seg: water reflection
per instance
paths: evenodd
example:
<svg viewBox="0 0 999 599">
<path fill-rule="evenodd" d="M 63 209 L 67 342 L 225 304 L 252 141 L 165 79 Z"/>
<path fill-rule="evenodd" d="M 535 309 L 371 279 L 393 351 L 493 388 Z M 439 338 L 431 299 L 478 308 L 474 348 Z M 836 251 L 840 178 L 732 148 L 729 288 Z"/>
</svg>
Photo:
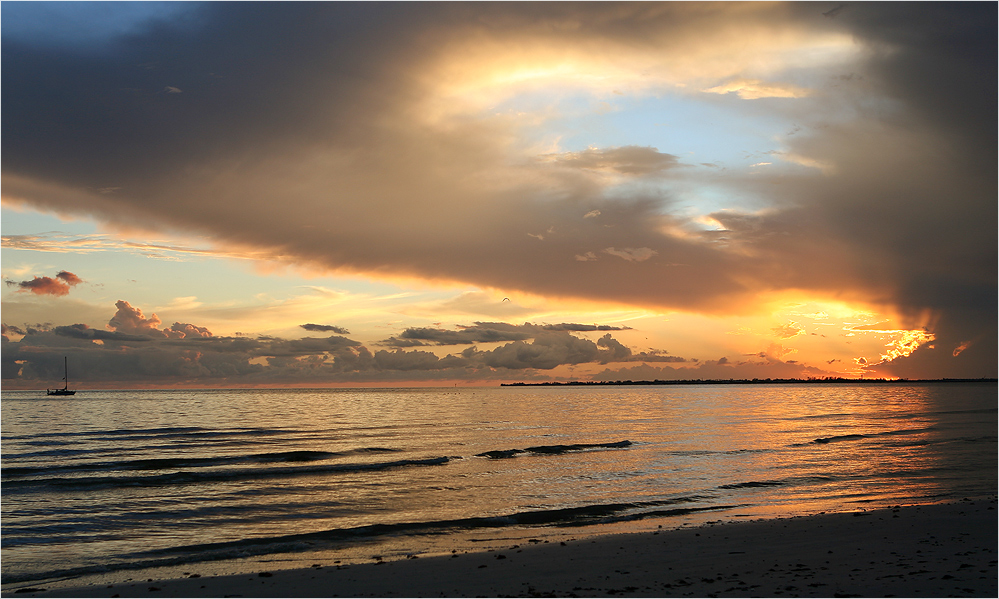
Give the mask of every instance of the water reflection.
<svg viewBox="0 0 999 599">
<path fill-rule="evenodd" d="M 634 525 L 627 518 L 659 513 L 651 525 L 674 525 L 706 519 L 846 510 L 864 506 L 927 502 L 994 493 L 996 474 L 996 385 L 839 385 L 821 384 L 563 388 L 94 392 L 67 401 L 4 392 L 2 405 L 4 574 L 59 560 L 64 564 L 93 564 L 142 551 L 255 539 L 421 523 L 431 532 L 341 539 L 329 546 L 344 549 L 359 541 L 429 547 L 433 535 L 452 534 L 471 518 L 511 517 L 486 536 L 540 535 L 582 521 L 618 527 Z M 629 439 L 628 447 L 556 452 L 509 452 L 530 447 L 612 443 Z M 253 456 L 300 452 L 301 461 L 261 461 Z M 524 514 L 540 514 L 545 533 L 516 520 Z M 663 513 L 679 508 L 724 509 L 720 512 Z M 572 509 L 596 516 L 574 520 Z M 34 474 L 10 474 L 31 467 L 42 468 Z"/>
</svg>

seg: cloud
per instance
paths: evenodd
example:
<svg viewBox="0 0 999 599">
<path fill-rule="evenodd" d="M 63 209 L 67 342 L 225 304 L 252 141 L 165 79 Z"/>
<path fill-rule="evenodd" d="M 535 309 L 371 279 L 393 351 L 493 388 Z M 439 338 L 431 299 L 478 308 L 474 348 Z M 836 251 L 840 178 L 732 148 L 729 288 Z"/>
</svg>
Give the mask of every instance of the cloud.
<svg viewBox="0 0 999 599">
<path fill-rule="evenodd" d="M 381 343 L 392 346 L 403 347 L 425 345 L 469 345 L 477 343 L 488 343 L 527 339 L 533 336 L 533 332 L 524 331 L 497 323 L 475 323 L 475 325 L 455 330 L 449 330 L 433 328 L 408 328 L 397 337 L 392 337 Z"/>
<path fill-rule="evenodd" d="M 771 361 L 756 361 L 748 360 L 736 363 L 729 362 L 726 358 L 716 361 L 707 361 L 691 367 L 652 366 L 647 364 L 605 370 L 595 374 L 592 379 L 600 381 L 610 381 L 631 380 L 635 381 L 658 380 L 710 380 L 788 378 L 806 379 L 810 377 L 819 378 L 838 375 L 836 373 L 791 362 Z"/>
<path fill-rule="evenodd" d="M 954 348 L 952 352 L 952 357 L 957 357 L 973 343 L 969 341 L 964 341 Z"/>
<path fill-rule="evenodd" d="M 342 327 L 331 325 L 324 325 L 308 323 L 306 324 L 298 325 L 307 331 L 320 332 L 333 332 L 342 335 L 346 335 L 350 334 L 348 330 Z"/>
<path fill-rule="evenodd" d="M 198 337 L 211 337 L 212 333 L 207 328 L 198 326 L 192 324 L 175 322 L 171 325 L 170 330 L 176 333 L 182 334 L 185 338 Z"/>
<path fill-rule="evenodd" d="M 144 335 L 129 334 L 115 331 L 108 331 L 97 329 L 91 329 L 87 324 L 76 324 L 72 325 L 54 327 L 53 332 L 57 335 L 78 339 L 109 341 L 147 342 L 151 340 L 151 337 Z"/>
<path fill-rule="evenodd" d="M 477 322 L 472 325 L 461 326 L 456 330 L 420 327 L 408 328 L 397 337 L 394 336 L 381 342 L 381 344 L 399 348 L 430 345 L 470 345 L 478 343 L 490 343 L 525 340 L 532 338 L 545 331 L 576 331 L 576 332 L 624 330 L 628 328 L 608 325 L 591 325 L 572 323 L 549 324 L 539 325 L 528 323 L 520 325 L 497 322 Z"/>
<path fill-rule="evenodd" d="M 772 294 L 791 290 L 823 297 L 841 297 L 898 312 L 907 328 L 931 311 L 938 347 L 950 348 L 989 331 L 958 356 L 924 346 L 881 367 L 886 374 L 932 376 L 970 372 L 996 373 L 996 91 L 994 7 L 987 3 L 859 3 L 825 13 L 811 4 L 709 3 L 326 4 L 206 3 L 91 52 L 3 37 L 3 200 L 114 224 L 208 233 L 217 251 L 279 259 L 322 270 L 382 277 L 409 277 L 538 295 L 716 314 L 763 312 Z M 555 153 L 542 134 L 563 121 L 568 108 L 605 100 L 611 88 L 640 101 L 667 93 L 751 115 L 761 107 L 802 127 L 794 136 L 781 135 L 780 160 L 750 175 L 734 169 L 679 168 L 680 141 Z M 703 185 L 723 196 L 759 198 L 760 210 L 728 206 L 724 232 L 705 233 L 683 199 Z M 602 258 L 590 248 L 607 248 L 630 264 Z M 551 97 L 543 109 L 517 99 Z M 705 88 L 757 100 L 734 102 Z M 165 66 L 155 72 L 134 67 L 154 61 Z M 191 254 L 146 247 L 162 256 Z M 162 93 L 167 82 L 184 94 Z"/>
<path fill-rule="evenodd" d="M 35 276 L 32 280 L 19 282 L 8 280 L 6 282 L 8 286 L 17 287 L 19 292 L 29 292 L 38 295 L 63 296 L 68 295 L 72 287 L 83 282 L 77 275 L 67 271 L 60 271 L 54 278 L 48 277 L 41 277 Z"/>
<path fill-rule="evenodd" d="M 615 148 L 600 149 L 592 148 L 578 152 L 570 152 L 542 155 L 542 159 L 561 167 L 599 171 L 609 171 L 627 175 L 648 175 L 668 170 L 679 165 L 678 158 L 670 154 L 661 153 L 654 147 L 624 146 Z M 600 210 L 591 210 L 583 218 L 592 218 L 601 214 Z"/>
<path fill-rule="evenodd" d="M 702 91 L 708 93 L 722 94 L 735 93 L 742 99 L 753 100 L 763 98 L 801 98 L 810 95 L 812 91 L 791 84 L 781 83 L 767 83 L 759 80 L 741 79 L 736 79 Z"/>
<path fill-rule="evenodd" d="M 28 334 L 24 330 L 19 327 L 12 325 L 2 324 L 2 331 L 5 336 L 9 332 L 18 335 L 22 336 Z"/>
<path fill-rule="evenodd" d="M 549 370 L 570 364 L 600 364 L 637 359 L 630 350 L 610 335 L 627 327 L 570 323 L 549 324 L 478 322 L 454 330 L 410 328 L 390 340 L 398 342 L 395 349 L 372 351 L 359 342 L 340 335 L 286 339 L 278 337 L 216 337 L 205 327 L 179 322 L 166 329 L 155 314 L 148 317 L 126 301 L 120 299 L 105 331 L 82 324 L 21 328 L 4 325 L 4 375 L 9 382 L 25 384 L 53 377 L 61 366 L 60 356 L 67 355 L 77 365 L 78 381 L 108 383 L 172 384 L 178 376 L 188 384 L 216 385 L 301 383 L 314 384 L 362 381 L 428 380 L 446 378 L 493 380 L 513 376 L 533 378 L 533 370 Z M 430 345 L 469 345 L 462 352 L 440 356 L 430 351 L 402 349 L 405 340 Z M 569 332 L 605 332 L 597 343 L 574 335 Z M 473 343 L 505 343 L 491 350 L 479 350 Z M 638 357 L 664 361 L 683 360 L 643 353 Z M 7 332 L 23 335 L 16 343 L 6 337 Z M 333 325 L 314 325 L 314 329 L 331 330 Z"/>
<path fill-rule="evenodd" d="M 618 249 L 610 247 L 603 250 L 604 253 L 616 256 L 628 261 L 637 262 L 645 261 L 658 254 L 658 252 L 648 247 L 634 248 L 629 247 Z"/>
<path fill-rule="evenodd" d="M 279 252 L 239 245 L 224 247 L 196 247 L 172 241 L 155 240 L 141 241 L 129 240 L 106 234 L 78 235 L 71 235 L 54 232 L 26 235 L 2 235 L 2 244 L 6 248 L 42 252 L 86 254 L 104 252 L 127 253 L 155 259 L 171 261 L 189 261 L 212 257 L 236 260 L 273 261 L 287 261 L 289 257 Z"/>
<path fill-rule="evenodd" d="M 212 333 L 206 328 L 184 323 L 174 323 L 171 327 L 163 329 L 158 328 L 162 323 L 156 314 L 152 314 L 149 318 L 145 318 L 141 310 L 133 307 L 127 301 L 119 300 L 115 304 L 117 311 L 109 321 L 107 327 L 112 331 L 134 336 L 158 338 L 168 338 L 211 337 Z"/>
<path fill-rule="evenodd" d="M 797 323 L 792 322 L 787 324 L 772 328 L 772 330 L 775 336 L 781 339 L 789 339 L 804 333 L 804 329 L 797 325 Z"/>
<path fill-rule="evenodd" d="M 328 384 L 358 381 L 385 381 L 454 379 L 506 380 L 511 377 L 532 378 L 561 366 L 635 361 L 684 362 L 683 358 L 669 356 L 662 352 L 634 352 L 611 335 L 628 327 L 566 323 L 550 325 L 479 322 L 450 331 L 439 329 L 409 329 L 391 339 L 437 345 L 469 345 L 463 351 L 442 356 L 430 351 L 396 348 L 373 351 L 357 341 L 338 335 L 292 339 L 267 336 L 250 337 L 215 337 L 206 327 L 177 323 L 165 330 L 156 314 L 149 317 L 123 299 L 118 301 L 107 331 L 82 324 L 20 328 L 4 325 L 4 375 L 7 383 L 31 386 L 33 382 L 54 377 L 61 368 L 60 356 L 69 356 L 80 383 L 170 385 L 180 377 L 187 384 L 203 385 L 282 384 Z M 596 342 L 577 336 L 571 332 L 605 332 Z M 480 350 L 475 343 L 501 343 L 492 350 Z M 7 332 L 23 336 L 16 343 L 5 336 Z"/>
<path fill-rule="evenodd" d="M 562 323 L 551 325 L 542 325 L 541 329 L 548 331 L 576 331 L 580 332 L 589 331 L 612 331 L 627 330 L 631 327 L 620 327 L 608 325 L 592 325 L 572 323 Z"/>
</svg>

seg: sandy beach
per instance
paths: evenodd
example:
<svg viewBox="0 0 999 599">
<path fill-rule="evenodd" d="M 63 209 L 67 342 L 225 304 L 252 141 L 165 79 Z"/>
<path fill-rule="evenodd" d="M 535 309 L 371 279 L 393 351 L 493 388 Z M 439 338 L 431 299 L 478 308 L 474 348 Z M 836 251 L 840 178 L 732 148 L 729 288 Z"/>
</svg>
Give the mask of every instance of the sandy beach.
<svg viewBox="0 0 999 599">
<path fill-rule="evenodd" d="M 308 569 L 264 571 L 239 575 L 130 582 L 121 584 L 42 590 L 44 584 L 5 590 L 3 597 L 339 597 L 535 596 L 836 597 L 939 597 L 958 596 L 995 597 L 997 593 L 997 513 L 995 498 L 941 505 L 907 507 L 711 525 L 694 528 L 606 536 L 559 543 L 527 543 L 499 551 L 468 553 L 351 565 L 317 564 Z"/>
</svg>

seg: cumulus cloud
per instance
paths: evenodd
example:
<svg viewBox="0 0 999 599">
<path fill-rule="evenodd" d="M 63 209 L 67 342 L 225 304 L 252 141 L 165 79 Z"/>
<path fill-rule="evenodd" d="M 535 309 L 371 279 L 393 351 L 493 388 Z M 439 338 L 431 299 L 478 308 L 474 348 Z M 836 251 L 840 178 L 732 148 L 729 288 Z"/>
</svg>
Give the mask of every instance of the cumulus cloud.
<svg viewBox="0 0 999 599">
<path fill-rule="evenodd" d="M 29 292 L 38 295 L 64 296 L 69 294 L 71 287 L 76 286 L 84 281 L 73 273 L 66 271 L 60 271 L 54 278 L 45 276 L 41 277 L 35 276 L 32 280 L 19 282 L 8 280 L 6 282 L 8 286 L 17 287 L 19 292 Z"/>
<path fill-rule="evenodd" d="M 185 323 L 175 323 L 168 328 L 160 329 L 161 321 L 155 313 L 148 318 L 145 317 L 140 309 L 132 307 L 127 301 L 119 300 L 115 304 L 117 311 L 109 321 L 107 327 L 112 331 L 128 335 L 161 338 L 211 337 L 212 333 L 207 328 Z"/>
<path fill-rule="evenodd" d="M 3 196 L 35 207 L 125 224 L 210 232 L 221 246 L 240 246 L 321 269 L 388 277 L 401 276 L 663 309 L 724 313 L 761 309 L 768 294 L 790 290 L 884 305 L 914 322 L 930 310 L 941 349 L 987 334 L 959 354 L 924 347 L 885 366 L 887 373 L 913 377 L 996 371 L 996 90 L 994 6 L 987 3 L 858 3 L 828 19 L 813 4 L 665 3 L 336 4 L 204 3 L 185 17 L 117 40 L 99 53 L 3 38 Z M 688 92 L 720 104 L 788 112 L 801 126 L 770 166 L 751 175 L 730 169 L 678 168 L 682 146 L 626 146 L 570 152 L 541 151 L 533 132 L 561 115 L 494 111 L 515 94 L 551 89 L 561 98 L 603 94 L 608 80 L 641 98 L 681 89 L 727 91 L 755 100 L 734 102 L 720 95 Z M 733 209 L 723 220 L 725 231 L 704 235 L 679 198 L 692 182 L 709 183 L 767 204 L 763 211 Z M 681 181 L 685 186 L 656 188 L 638 183 Z M 595 247 L 629 262 L 596 258 Z M 149 63 L 164 65 L 157 72 L 134 67 Z M 167 82 L 184 94 L 163 93 Z M 819 60 L 811 72 L 805 56 Z"/>
</svg>

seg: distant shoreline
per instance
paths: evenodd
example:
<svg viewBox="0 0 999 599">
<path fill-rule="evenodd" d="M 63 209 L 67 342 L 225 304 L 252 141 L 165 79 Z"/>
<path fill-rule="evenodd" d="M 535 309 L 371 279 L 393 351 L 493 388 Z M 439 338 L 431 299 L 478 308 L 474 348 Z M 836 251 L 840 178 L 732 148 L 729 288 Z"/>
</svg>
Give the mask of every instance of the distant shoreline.
<svg viewBox="0 0 999 599">
<path fill-rule="evenodd" d="M 711 385 L 730 384 L 741 385 L 764 384 L 912 384 L 935 383 L 997 383 L 999 379 L 993 378 L 953 378 L 931 379 L 855 379 L 836 377 L 829 377 L 818 379 L 770 379 L 689 379 L 640 381 L 628 380 L 606 381 L 565 381 L 500 383 L 500 386 L 610 386 L 645 385 Z"/>
</svg>

